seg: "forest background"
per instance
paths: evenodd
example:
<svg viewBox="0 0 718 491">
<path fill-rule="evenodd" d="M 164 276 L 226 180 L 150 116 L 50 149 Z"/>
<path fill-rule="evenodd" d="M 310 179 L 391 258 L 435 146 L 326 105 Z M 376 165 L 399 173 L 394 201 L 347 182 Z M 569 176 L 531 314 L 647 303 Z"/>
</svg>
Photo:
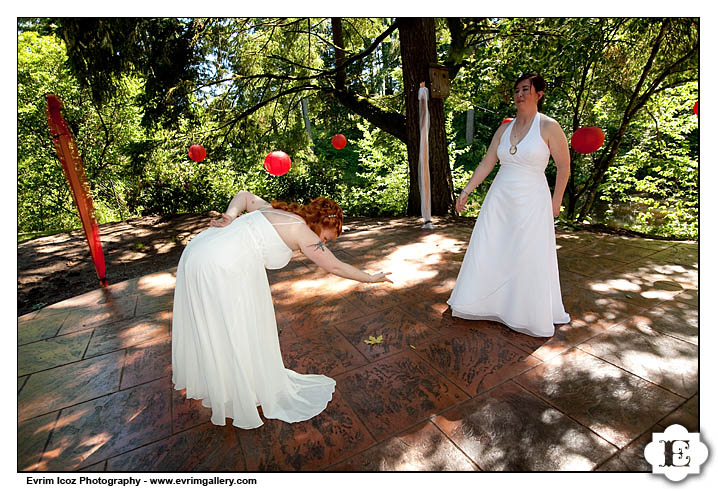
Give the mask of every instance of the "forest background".
<svg viewBox="0 0 718 491">
<path fill-rule="evenodd" d="M 684 18 L 451 18 L 421 19 L 361 18 L 162 19 L 148 18 L 32 18 L 18 21 L 18 240 L 81 227 L 47 129 L 45 93 L 58 94 L 82 156 L 100 224 L 151 214 L 167 215 L 224 209 L 236 190 L 247 189 L 261 196 L 302 202 L 321 194 L 339 201 L 348 216 L 417 215 L 415 178 L 411 167 L 418 123 L 410 120 L 419 78 L 432 62 L 447 68 L 451 91 L 446 99 L 432 100 L 432 174 L 449 178 L 431 180 L 436 214 L 450 213 L 455 192 L 464 186 L 502 120 L 513 115 L 512 84 L 522 71 L 541 72 L 548 84 L 543 112 L 559 121 L 568 138 L 581 126 L 599 126 L 607 137 L 601 150 L 585 156 L 572 151 L 572 172 L 560 221 L 567 224 L 601 223 L 659 236 L 698 239 L 698 52 L 699 20 Z M 265 155 L 272 150 L 283 150 L 292 157 L 293 167 L 284 177 L 271 176 L 262 168 Z M 471 197 L 466 215 L 476 216 L 496 170 Z M 193 143 L 207 148 L 206 160 L 191 162 L 186 152 Z M 338 132 L 347 136 L 348 145 L 339 151 L 331 146 L 331 137 Z M 551 162 L 546 173 L 552 187 L 556 170 Z"/>
</svg>

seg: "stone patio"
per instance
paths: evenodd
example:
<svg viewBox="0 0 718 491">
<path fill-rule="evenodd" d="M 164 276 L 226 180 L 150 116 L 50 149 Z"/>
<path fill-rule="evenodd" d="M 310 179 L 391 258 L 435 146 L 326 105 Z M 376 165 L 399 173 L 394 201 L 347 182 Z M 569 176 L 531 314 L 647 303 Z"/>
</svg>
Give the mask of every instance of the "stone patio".
<svg viewBox="0 0 718 491">
<path fill-rule="evenodd" d="M 171 387 L 171 319 L 175 269 L 121 282 L 18 317 L 18 470 L 23 471 L 347 471 L 396 470 L 537 471 L 651 471 L 642 453 L 652 434 L 676 422 L 698 432 L 698 244 L 562 231 L 556 233 L 564 305 L 573 319 L 551 338 L 535 338 L 516 333 L 497 323 L 452 319 L 446 301 L 454 284 L 473 226 L 441 219 L 433 233 L 422 232 L 414 218 L 378 220 L 350 219 L 333 249 L 339 258 L 364 269 L 391 271 L 394 284 L 367 285 L 333 277 L 297 255 L 285 270 L 269 272 L 285 365 L 301 373 L 322 373 L 337 379 L 337 389 L 326 410 L 314 419 L 292 425 L 271 419 L 254 431 L 210 424 L 210 411 Z M 381 344 L 367 344 L 368 337 L 382 335 Z"/>
</svg>

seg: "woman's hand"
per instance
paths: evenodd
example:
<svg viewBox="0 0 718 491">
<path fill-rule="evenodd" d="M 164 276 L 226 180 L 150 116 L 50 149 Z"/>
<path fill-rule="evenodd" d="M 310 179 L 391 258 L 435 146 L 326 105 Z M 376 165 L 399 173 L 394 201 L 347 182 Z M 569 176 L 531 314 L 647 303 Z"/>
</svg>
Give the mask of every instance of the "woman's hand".
<svg viewBox="0 0 718 491">
<path fill-rule="evenodd" d="M 464 190 L 462 190 L 456 203 L 456 211 L 460 213 L 465 210 L 467 199 L 468 201 L 468 193 Z"/>
<path fill-rule="evenodd" d="M 370 282 L 372 283 L 385 282 L 393 283 L 393 281 L 385 276 L 391 274 L 391 272 L 380 272 L 375 274 L 370 275 Z"/>
<path fill-rule="evenodd" d="M 223 212 L 219 218 L 212 219 L 210 222 L 210 226 L 213 227 L 224 227 L 230 224 L 235 219 Z"/>
<path fill-rule="evenodd" d="M 559 216 L 561 209 L 561 202 L 556 202 L 555 200 L 553 201 L 552 202 L 553 214 L 554 218 L 557 218 Z"/>
</svg>

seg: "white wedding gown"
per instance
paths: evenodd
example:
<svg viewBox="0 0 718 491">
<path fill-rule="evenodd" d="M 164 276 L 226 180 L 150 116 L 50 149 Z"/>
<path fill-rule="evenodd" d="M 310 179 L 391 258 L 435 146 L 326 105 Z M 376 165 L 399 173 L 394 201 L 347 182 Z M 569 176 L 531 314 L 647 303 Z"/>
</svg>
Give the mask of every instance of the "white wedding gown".
<svg viewBox="0 0 718 491">
<path fill-rule="evenodd" d="M 335 380 L 322 375 L 302 375 L 285 368 L 282 360 L 271 293 L 265 269 L 280 269 L 288 264 L 292 254 L 264 213 L 284 213 L 258 210 L 239 217 L 226 227 L 207 229 L 196 236 L 183 251 L 177 270 L 172 326 L 172 353 L 173 381 L 176 390 L 186 389 L 186 398 L 201 399 L 204 406 L 212 409 L 211 422 L 223 426 L 227 417 L 232 418 L 234 426 L 247 429 L 263 425 L 256 406 L 261 406 L 264 417 L 291 423 L 310 419 L 325 409 L 334 392 Z M 296 223 L 297 216 L 285 214 L 295 220 L 285 223 Z"/>
<path fill-rule="evenodd" d="M 447 303 L 451 306 L 453 316 L 468 319 L 482 319 L 498 321 L 517 331 L 537 337 L 548 337 L 554 335 L 554 324 L 568 323 L 570 319 L 564 308 L 560 289 L 551 196 L 544 172 L 551 153 L 540 133 L 540 114 L 537 113 L 527 134 L 517 146 L 517 152 L 511 156 L 509 137 L 514 122 L 509 123 L 500 140 L 497 152 L 500 162 L 500 168 L 485 198 L 474 228 L 454 289 Z"/>
</svg>

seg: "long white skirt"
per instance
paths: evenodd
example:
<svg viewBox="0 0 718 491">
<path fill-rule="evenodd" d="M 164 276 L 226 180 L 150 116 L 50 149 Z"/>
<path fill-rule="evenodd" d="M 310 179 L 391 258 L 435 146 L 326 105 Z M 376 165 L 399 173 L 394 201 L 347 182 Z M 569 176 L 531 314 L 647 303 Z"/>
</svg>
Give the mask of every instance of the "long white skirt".
<svg viewBox="0 0 718 491">
<path fill-rule="evenodd" d="M 484 319 L 498 321 L 517 331 L 534 336 L 545 337 L 554 335 L 554 324 L 568 323 L 570 319 L 563 306 L 560 288 L 551 197 L 544 173 L 511 165 L 502 165 L 487 194 L 478 217 L 453 291 L 447 303 L 452 306 L 452 316 L 468 319 Z"/>
<path fill-rule="evenodd" d="M 247 429 L 263 425 L 256 406 L 261 406 L 265 417 L 292 423 L 309 419 L 323 411 L 332 397 L 336 381 L 323 375 L 301 375 L 283 366 L 271 293 L 264 265 L 262 250 L 266 243 L 279 237 L 263 216 L 249 217 L 245 215 L 225 228 L 210 228 L 193 239 L 183 253 L 178 266 L 172 325 L 172 352 L 173 382 L 177 391 L 186 387 L 186 398 L 201 399 L 204 406 L 212 409 L 211 423 L 224 426 L 226 417 L 232 418 L 234 426 Z"/>
</svg>

